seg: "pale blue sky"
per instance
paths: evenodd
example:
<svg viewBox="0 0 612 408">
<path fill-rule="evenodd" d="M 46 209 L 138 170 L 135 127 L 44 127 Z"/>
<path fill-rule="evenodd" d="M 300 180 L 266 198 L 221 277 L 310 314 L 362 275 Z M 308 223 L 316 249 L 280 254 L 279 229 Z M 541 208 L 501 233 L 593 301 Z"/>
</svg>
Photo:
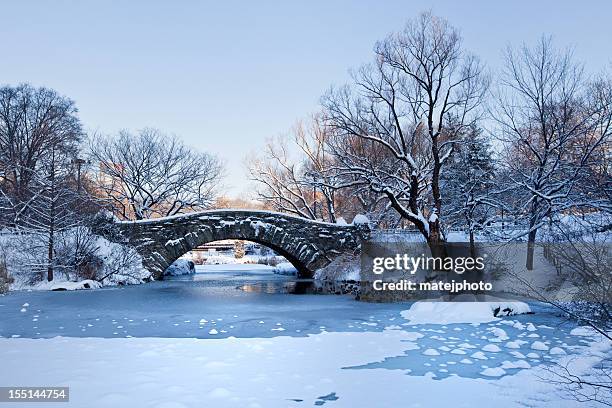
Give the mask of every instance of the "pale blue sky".
<svg viewBox="0 0 612 408">
<path fill-rule="evenodd" d="M 266 139 L 288 130 L 295 120 L 317 110 L 320 96 L 330 85 L 345 83 L 348 69 L 370 60 L 373 43 L 391 31 L 400 29 L 407 19 L 427 9 L 448 19 L 463 32 L 465 47 L 478 55 L 493 69 L 498 69 L 504 45 L 536 40 L 542 33 L 553 34 L 557 45 L 571 45 L 590 70 L 600 70 L 612 60 L 612 1 L 494 1 L 313 1 L 96 1 L 1 1 L 0 6 L 0 84 L 14 84 L 24 82 L 51 87 L 75 100 L 86 129 L 111 134 L 123 128 L 155 127 L 181 136 L 189 145 L 217 153 L 229 165 L 227 183 L 233 196 L 245 192 L 243 159 Z"/>
</svg>

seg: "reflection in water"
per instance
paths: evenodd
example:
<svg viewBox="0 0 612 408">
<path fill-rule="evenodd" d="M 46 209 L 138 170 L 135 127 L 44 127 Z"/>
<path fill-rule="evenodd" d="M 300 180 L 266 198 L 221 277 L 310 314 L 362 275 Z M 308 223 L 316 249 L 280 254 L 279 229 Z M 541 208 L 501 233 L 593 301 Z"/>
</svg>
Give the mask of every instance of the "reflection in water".
<svg viewBox="0 0 612 408">
<path fill-rule="evenodd" d="M 248 283 L 243 285 L 237 286 L 237 289 L 247 292 L 255 293 L 278 294 L 311 294 L 316 292 L 313 280 L 307 280 L 303 279 L 301 280 L 278 282 L 260 282 Z"/>
</svg>

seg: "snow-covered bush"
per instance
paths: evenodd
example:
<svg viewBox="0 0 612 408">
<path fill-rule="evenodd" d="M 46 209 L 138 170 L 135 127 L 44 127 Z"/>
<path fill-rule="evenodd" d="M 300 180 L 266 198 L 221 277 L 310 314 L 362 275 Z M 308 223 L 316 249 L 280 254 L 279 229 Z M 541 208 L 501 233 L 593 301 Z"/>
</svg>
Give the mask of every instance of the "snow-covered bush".
<svg viewBox="0 0 612 408">
<path fill-rule="evenodd" d="M 178 259 L 172 263 L 164 272 L 164 276 L 175 276 L 195 274 L 195 265 L 193 261 L 185 259 Z"/>
<path fill-rule="evenodd" d="M 322 293 L 343 294 L 352 294 L 359 300 L 360 284 L 360 257 L 347 254 L 336 258 L 327 266 L 316 271 L 314 276 L 315 278 L 315 285 L 318 291 Z"/>
<path fill-rule="evenodd" d="M 82 279 L 96 279 L 98 271 L 102 268 L 103 262 L 97 253 L 99 249 L 97 236 L 93 234 L 89 228 L 83 226 L 79 226 L 63 232 L 59 234 L 55 248 L 55 254 L 54 258 L 57 264 L 53 268 L 58 272 L 63 272 L 67 280 L 72 276 Z"/>
<path fill-rule="evenodd" d="M 0 294 L 8 292 L 9 288 L 9 286 L 13 281 L 12 277 L 9 276 L 8 273 L 5 260 L 1 258 L 0 259 Z"/>
<path fill-rule="evenodd" d="M 42 280 L 42 270 L 39 266 L 42 259 L 45 259 L 44 250 L 44 246 L 37 246 L 41 243 L 38 236 L 31 234 L 22 234 L 14 232 L 5 229 L 0 235 L 0 257 L 3 259 L 7 274 L 13 281 L 12 289 L 17 289 L 23 286 L 28 286 L 36 283 Z"/>
<path fill-rule="evenodd" d="M 103 285 L 134 284 L 150 278 L 150 273 L 143 268 L 141 256 L 131 247 L 111 242 L 94 234 L 87 227 L 78 227 L 59 232 L 54 247 L 54 282 L 77 282 L 88 280 L 99 282 Z M 0 258 L 5 262 L 8 280 L 15 280 L 10 289 L 16 290 L 28 288 L 43 289 L 55 289 L 48 285 L 40 285 L 45 280 L 48 263 L 48 250 L 44 235 L 5 230 L 0 236 Z"/>
<path fill-rule="evenodd" d="M 99 255 L 103 262 L 101 271 L 98 272 L 96 280 L 106 285 L 138 284 L 144 281 L 151 279 L 151 273 L 142 266 L 142 259 L 135 249 L 129 246 L 111 242 L 99 236 L 98 239 Z"/>
<path fill-rule="evenodd" d="M 257 264 L 272 266 L 274 267 L 281 263 L 284 259 L 283 257 L 275 256 L 267 256 L 263 257 L 259 257 L 257 260 Z"/>
<path fill-rule="evenodd" d="M 360 260 L 359 256 L 347 255 L 336 257 L 329 265 L 316 271 L 314 276 L 316 280 L 343 281 L 360 281 Z"/>
</svg>

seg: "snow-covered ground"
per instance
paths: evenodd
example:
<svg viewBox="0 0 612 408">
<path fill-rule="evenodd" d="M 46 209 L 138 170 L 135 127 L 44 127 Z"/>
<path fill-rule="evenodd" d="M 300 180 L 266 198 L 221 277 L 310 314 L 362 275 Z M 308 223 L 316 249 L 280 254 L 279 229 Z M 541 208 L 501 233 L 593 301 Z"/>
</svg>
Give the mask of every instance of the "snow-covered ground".
<svg viewBox="0 0 612 408">
<path fill-rule="evenodd" d="M 540 367 L 531 368 L 524 358 L 506 362 L 501 366 L 514 367 L 515 374 L 498 379 L 504 368 L 482 368 L 482 378 L 474 379 L 458 375 L 436 380 L 436 373 L 441 370 L 460 371 L 460 366 L 487 365 L 493 367 L 490 362 L 480 360 L 452 365 L 449 352 L 437 352 L 430 371 L 424 375 L 410 375 L 410 368 L 388 369 L 381 366 L 368 369 L 352 368 L 404 355 L 407 350 L 427 348 L 427 340 L 419 330 L 387 329 L 381 332 L 349 333 L 323 333 L 306 337 L 279 336 L 271 339 L 251 338 L 231 338 L 219 340 L 146 338 L 128 339 L 70 338 L 37 339 L 0 339 L 3 367 L 0 382 L 7 384 L 37 384 L 70 385 L 70 406 L 89 407 L 148 407 L 171 408 L 194 407 L 294 407 L 324 405 L 331 407 L 478 407 L 483 406 L 510 407 L 521 406 L 560 407 L 581 406 L 576 402 L 561 399 L 558 388 L 539 379 L 549 374 Z M 594 342 L 589 354 L 595 355 L 604 351 Z M 466 347 L 454 349 L 472 351 Z"/>
<path fill-rule="evenodd" d="M 492 406 L 568 407 L 586 406 L 567 399 L 559 387 L 543 380 L 554 363 L 572 363 L 579 374 L 610 354 L 610 344 L 560 318 L 553 309 L 537 303 L 529 305 L 534 313 L 498 318 L 484 316 L 492 309 L 490 304 L 465 306 L 448 304 L 372 304 L 353 301 L 349 296 L 288 295 L 286 287 L 297 282 L 294 277 L 274 275 L 272 266 L 258 265 L 198 265 L 196 274 L 144 285 L 75 292 L 16 292 L 0 297 L 0 385 L 62 385 L 71 387 L 71 402 L 65 406 L 84 407 L 299 407 L 303 406 L 348 407 L 469 407 Z"/>
</svg>

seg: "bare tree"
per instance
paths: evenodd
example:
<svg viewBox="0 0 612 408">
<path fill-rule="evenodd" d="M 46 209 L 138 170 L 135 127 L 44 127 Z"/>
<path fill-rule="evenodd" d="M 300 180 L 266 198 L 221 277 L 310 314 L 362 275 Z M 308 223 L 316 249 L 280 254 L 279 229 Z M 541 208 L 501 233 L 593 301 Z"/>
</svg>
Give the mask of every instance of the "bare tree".
<svg viewBox="0 0 612 408">
<path fill-rule="evenodd" d="M 298 122 L 294 127 L 289 135 L 270 140 L 266 144 L 263 157 L 256 157 L 250 160 L 247 164 L 251 179 L 259 184 L 257 198 L 276 210 L 311 219 L 322 219 L 332 222 L 336 222 L 338 201 L 336 195 L 338 190 L 342 187 L 342 183 L 334 174 L 327 171 L 330 161 L 332 157 L 327 150 L 327 135 L 317 115 L 306 122 Z"/>
<path fill-rule="evenodd" d="M 36 177 L 42 161 L 54 151 L 62 154 L 75 155 L 83 133 L 74 102 L 47 88 L 34 88 L 26 83 L 15 87 L 7 86 L 0 88 L 0 208 L 5 215 L 4 222 L 13 226 L 20 224 L 22 218 L 36 199 L 36 189 L 29 188 L 32 180 Z"/>
<path fill-rule="evenodd" d="M 173 215 L 181 212 L 207 208 L 214 200 L 223 171 L 223 167 L 219 160 L 211 154 L 197 152 L 185 146 L 175 137 L 164 134 L 154 129 L 145 129 L 135 135 L 123 130 L 115 137 L 93 137 L 90 143 L 90 158 L 100 166 L 97 176 L 97 187 L 111 204 L 117 215 L 124 219 L 142 219 Z"/>
<path fill-rule="evenodd" d="M 375 45 L 375 62 L 363 67 L 353 74 L 354 86 L 331 90 L 324 98 L 328 125 L 335 136 L 332 147 L 338 162 L 337 171 L 345 176 L 352 175 L 356 182 L 387 198 L 391 206 L 402 217 L 413 223 L 433 248 L 444 241 L 441 226 L 443 214 L 443 201 L 440 189 L 440 175 L 447 160 L 450 156 L 458 133 L 475 120 L 487 86 L 483 68 L 477 58 L 462 51 L 460 33 L 445 20 L 424 12 L 403 29 Z M 361 155 L 360 149 L 377 153 L 370 157 Z"/>
<path fill-rule="evenodd" d="M 570 51 L 560 51 L 554 48 L 549 38 L 542 38 L 534 48 L 522 47 L 518 50 L 508 49 L 506 55 L 506 68 L 502 76 L 499 94 L 499 110 L 494 116 L 500 125 L 501 139 L 505 142 L 506 164 L 511 182 L 523 195 L 516 215 L 527 217 L 528 229 L 527 268 L 532 270 L 534 249 L 538 231 L 547 220 L 559 213 L 583 205 L 593 205 L 593 200 L 582 201 L 575 196 L 576 186 L 586 175 L 595 153 L 609 142 L 612 131 L 612 100 L 609 87 L 602 82 L 591 84 L 586 80 L 581 65 L 574 62 Z"/>
<path fill-rule="evenodd" d="M 36 198 L 29 204 L 29 211 L 24 215 L 23 226 L 28 230 L 43 237 L 45 242 L 47 251 L 46 270 L 47 280 L 51 282 L 54 278 L 56 239 L 58 233 L 78 225 L 82 220 L 76 213 L 77 192 L 71 184 L 72 163 L 71 156 L 53 145 L 47 157 L 41 159 L 42 165 L 36 171 L 28 189 L 32 190 L 31 196 Z"/>
<path fill-rule="evenodd" d="M 292 129 L 290 133 L 268 141 L 262 156 L 252 158 L 246 163 L 252 180 L 258 182 L 257 199 L 277 211 L 285 212 L 312 219 L 320 219 L 331 222 L 336 222 L 353 217 L 357 214 L 366 214 L 376 225 L 384 218 L 385 210 L 381 195 L 373 193 L 356 182 L 353 175 L 337 171 L 336 158 L 332 151 L 329 130 L 322 121 L 321 115 L 314 115 L 306 121 L 299 121 Z"/>
<path fill-rule="evenodd" d="M 555 223 L 550 239 L 551 242 L 546 244 L 545 256 L 558 268 L 558 283 L 552 287 L 559 290 L 537 285 L 528 277 L 512 273 L 513 278 L 528 297 L 548 304 L 559 310 L 566 318 L 591 328 L 601 342 L 611 344 L 612 338 L 610 330 L 612 326 L 612 254 L 609 243 L 612 235 L 609 231 L 597 232 L 598 219 L 594 217 L 595 225 L 590 225 L 591 221 L 574 219 L 567 223 Z M 546 368 L 551 375 L 546 381 L 562 386 L 570 397 L 580 402 L 598 403 L 612 407 L 612 360 L 608 356 L 586 373 L 581 373 L 579 368 L 571 360 L 562 364 L 558 363 Z"/>
</svg>

